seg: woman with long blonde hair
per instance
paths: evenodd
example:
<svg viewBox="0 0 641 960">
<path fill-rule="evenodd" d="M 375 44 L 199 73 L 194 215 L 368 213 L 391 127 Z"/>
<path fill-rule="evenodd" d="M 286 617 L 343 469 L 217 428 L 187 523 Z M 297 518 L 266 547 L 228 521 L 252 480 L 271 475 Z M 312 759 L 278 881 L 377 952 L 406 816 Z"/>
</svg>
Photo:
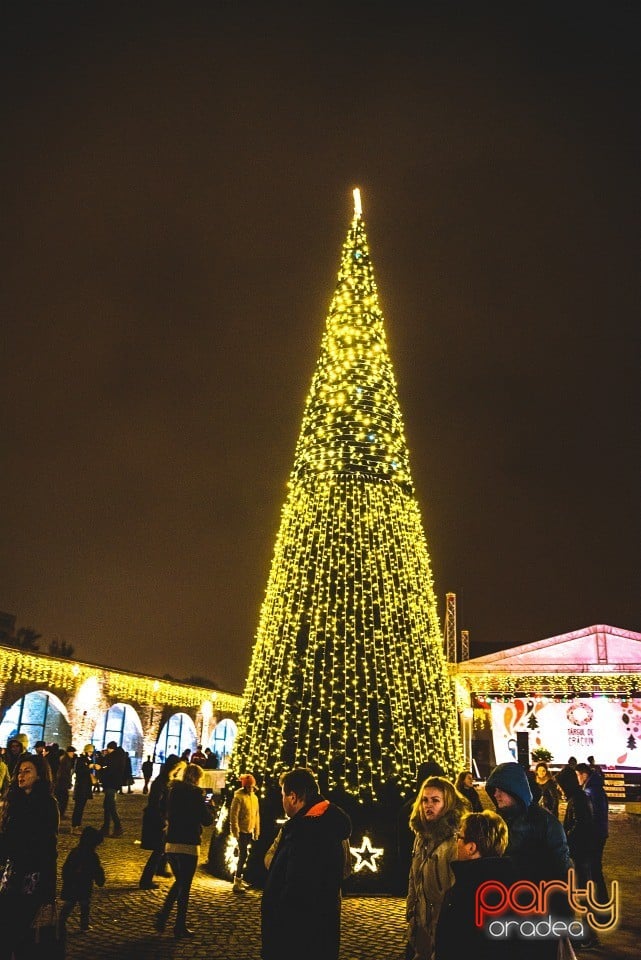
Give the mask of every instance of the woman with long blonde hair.
<svg viewBox="0 0 641 960">
<path fill-rule="evenodd" d="M 469 811 L 470 807 L 468 802 L 448 779 L 441 777 L 429 777 L 422 784 L 411 812 L 409 823 L 415 835 L 410 869 L 406 911 L 411 960 L 432 960 L 435 947 L 435 932 L 441 905 L 446 892 L 454 884 L 454 876 L 450 864 L 457 856 L 457 831 L 463 815 Z"/>
</svg>

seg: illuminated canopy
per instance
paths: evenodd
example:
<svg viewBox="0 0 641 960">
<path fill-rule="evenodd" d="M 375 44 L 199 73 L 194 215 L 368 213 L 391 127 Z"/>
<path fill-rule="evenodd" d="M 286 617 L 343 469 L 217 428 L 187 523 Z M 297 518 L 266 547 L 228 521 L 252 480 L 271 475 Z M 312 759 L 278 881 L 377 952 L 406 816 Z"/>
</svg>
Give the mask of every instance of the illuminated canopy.
<svg viewBox="0 0 641 960">
<path fill-rule="evenodd" d="M 452 668 L 458 684 L 477 694 L 512 695 L 516 693 L 556 694 L 567 697 L 576 694 L 608 693 L 627 696 L 641 690 L 641 634 L 608 625 L 595 625 L 575 631 L 511 648 L 460 663 Z"/>
</svg>

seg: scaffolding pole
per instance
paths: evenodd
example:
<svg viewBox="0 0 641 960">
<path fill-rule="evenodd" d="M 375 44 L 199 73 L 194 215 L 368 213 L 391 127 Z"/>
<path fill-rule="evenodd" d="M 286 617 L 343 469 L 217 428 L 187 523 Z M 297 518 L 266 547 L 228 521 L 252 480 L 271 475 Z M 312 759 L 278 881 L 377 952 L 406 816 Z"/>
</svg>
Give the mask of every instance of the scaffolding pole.
<svg viewBox="0 0 641 960">
<path fill-rule="evenodd" d="M 456 594 L 449 591 L 446 595 L 445 634 L 444 638 L 445 642 L 445 655 L 448 663 L 457 663 L 457 638 L 456 615 Z"/>
</svg>

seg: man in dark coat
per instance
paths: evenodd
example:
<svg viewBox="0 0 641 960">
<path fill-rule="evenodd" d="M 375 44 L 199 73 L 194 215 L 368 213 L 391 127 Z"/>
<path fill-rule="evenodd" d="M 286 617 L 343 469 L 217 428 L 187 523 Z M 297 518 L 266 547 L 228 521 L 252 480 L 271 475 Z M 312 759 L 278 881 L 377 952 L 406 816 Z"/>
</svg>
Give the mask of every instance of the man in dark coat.
<svg viewBox="0 0 641 960">
<path fill-rule="evenodd" d="M 586 889 L 587 882 L 591 879 L 590 865 L 592 857 L 593 845 L 592 840 L 594 831 L 592 809 L 589 799 L 582 789 L 575 769 L 566 765 L 557 775 L 557 782 L 564 794 L 567 802 L 563 823 L 576 873 L 577 886 L 582 889 Z"/>
<path fill-rule="evenodd" d="M 61 819 L 66 819 L 69 799 L 76 759 L 76 751 L 73 746 L 69 746 L 65 751 L 60 751 L 60 758 L 54 784 L 54 795 L 58 803 L 60 815 Z"/>
<path fill-rule="evenodd" d="M 563 824 L 565 829 L 576 875 L 576 884 L 581 889 L 586 889 L 588 881 L 592 879 L 591 874 L 594 846 L 594 820 L 592 806 L 589 798 L 581 787 L 577 771 L 577 767 L 566 766 L 557 775 L 557 782 L 566 797 L 567 803 Z M 591 948 L 599 945 L 599 939 L 593 931 L 587 931 L 585 939 L 581 943 L 582 947 Z"/>
<path fill-rule="evenodd" d="M 497 810 L 508 826 L 508 843 L 505 854 L 513 860 L 518 878 L 536 883 L 554 879 L 566 881 L 571 863 L 567 840 L 563 827 L 555 817 L 533 800 L 526 772 L 517 762 L 501 763 L 491 773 L 485 787 Z M 527 956 L 543 960 L 555 960 L 558 944 L 556 940 L 536 940 L 524 947 Z M 554 893 L 551 898 L 552 913 L 557 917 L 568 916 L 570 912 L 566 897 L 555 898 Z"/>
<path fill-rule="evenodd" d="M 80 834 L 85 805 L 92 797 L 93 786 L 92 781 L 92 774 L 93 764 L 92 760 L 94 749 L 92 744 L 86 744 L 76 761 L 74 789 L 73 787 L 74 806 L 72 816 L 72 825 L 71 830 L 72 834 Z"/>
<path fill-rule="evenodd" d="M 321 797 L 315 775 L 309 769 L 297 768 L 280 777 L 283 807 L 288 818 L 270 852 L 271 860 L 261 904 L 262 928 L 262 960 L 300 960 L 302 950 L 306 960 L 338 960 L 340 938 L 341 887 L 344 865 L 344 845 L 351 833 L 351 821 L 343 809 Z"/>
<path fill-rule="evenodd" d="M 153 775 L 154 765 L 150 755 L 148 755 L 146 760 L 141 764 L 141 770 L 144 780 L 144 784 L 142 793 L 146 795 L 149 793 L 149 783 Z"/>
<path fill-rule="evenodd" d="M 608 821 L 609 805 L 608 798 L 603 786 L 604 780 L 601 770 L 594 765 L 579 763 L 576 770 L 580 785 L 590 801 L 593 815 L 593 838 L 591 860 L 590 865 L 591 877 L 595 884 L 597 900 L 601 903 L 607 902 L 609 895 L 603 873 L 602 861 L 604 849 L 609 833 L 609 825 Z"/>
<path fill-rule="evenodd" d="M 109 836 L 110 821 L 113 821 L 114 828 L 112 836 L 116 838 L 122 837 L 123 831 L 116 804 L 116 795 L 124 781 L 126 766 L 126 753 L 115 741 L 109 741 L 101 760 L 101 780 L 104 792 L 103 813 L 103 825 L 101 829 L 104 836 Z"/>
<path fill-rule="evenodd" d="M 132 787 L 134 783 L 132 763 L 130 755 L 125 751 L 123 749 L 124 757 L 124 766 L 123 779 L 118 792 L 121 794 L 125 793 L 123 787 L 128 787 L 127 792 L 132 793 Z"/>
</svg>

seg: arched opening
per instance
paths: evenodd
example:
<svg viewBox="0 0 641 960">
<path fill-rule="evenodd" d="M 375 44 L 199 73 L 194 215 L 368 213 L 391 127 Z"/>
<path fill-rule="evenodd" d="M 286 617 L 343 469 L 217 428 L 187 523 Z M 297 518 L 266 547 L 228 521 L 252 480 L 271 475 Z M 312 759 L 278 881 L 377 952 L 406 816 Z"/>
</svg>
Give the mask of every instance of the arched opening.
<svg viewBox="0 0 641 960">
<path fill-rule="evenodd" d="M 237 727 L 233 720 L 226 718 L 218 722 L 214 729 L 210 745 L 211 751 L 217 755 L 220 769 L 227 769 L 230 756 L 232 752 L 237 732 Z"/>
<path fill-rule="evenodd" d="M 162 763 L 171 753 L 180 756 L 186 748 L 193 752 L 197 744 L 197 735 L 194 723 L 190 716 L 185 713 L 176 713 L 170 717 L 161 730 L 156 746 L 156 759 Z"/>
<path fill-rule="evenodd" d="M 18 733 L 25 733 L 29 739 L 29 749 L 33 750 L 37 741 L 43 740 L 47 743 L 57 743 L 63 749 L 71 744 L 71 729 L 66 708 L 59 698 L 47 691 L 35 691 L 25 695 L 7 710 L 0 725 L 0 743 L 4 744 Z"/>
<path fill-rule="evenodd" d="M 142 725 L 137 713 L 130 705 L 118 703 L 109 708 L 98 721 L 91 740 L 98 750 L 103 750 L 110 741 L 114 741 L 123 748 L 130 757 L 133 777 L 139 776 L 143 749 L 143 740 Z"/>
</svg>

